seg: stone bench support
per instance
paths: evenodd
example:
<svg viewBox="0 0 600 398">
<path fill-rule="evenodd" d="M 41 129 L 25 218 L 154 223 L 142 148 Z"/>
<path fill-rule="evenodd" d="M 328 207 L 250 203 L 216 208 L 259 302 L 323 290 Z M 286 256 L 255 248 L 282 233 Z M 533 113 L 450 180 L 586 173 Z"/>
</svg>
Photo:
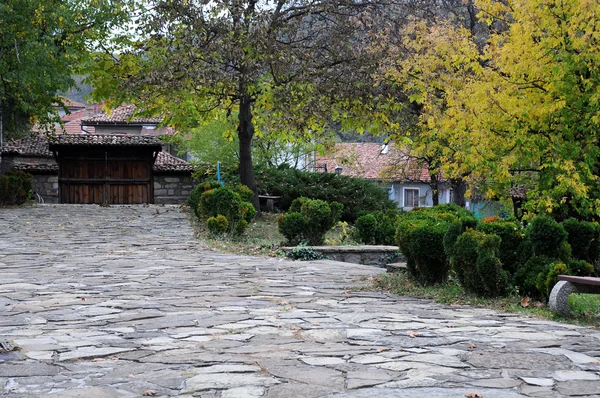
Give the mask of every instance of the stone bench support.
<svg viewBox="0 0 600 398">
<path fill-rule="evenodd" d="M 579 277 L 560 275 L 559 277 L 559 281 L 552 290 L 549 300 L 549 306 L 552 311 L 558 313 L 559 315 L 567 317 L 571 315 L 568 304 L 568 296 L 573 293 L 600 294 L 600 278 L 586 277 Z"/>
</svg>

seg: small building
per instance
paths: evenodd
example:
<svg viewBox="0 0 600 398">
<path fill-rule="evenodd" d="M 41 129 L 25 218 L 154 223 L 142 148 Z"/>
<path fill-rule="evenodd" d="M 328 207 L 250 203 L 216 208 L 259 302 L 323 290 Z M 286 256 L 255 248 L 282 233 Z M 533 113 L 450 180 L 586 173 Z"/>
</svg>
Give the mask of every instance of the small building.
<svg viewBox="0 0 600 398">
<path fill-rule="evenodd" d="M 22 170 L 31 173 L 34 178 L 34 199 L 50 203 L 70 203 L 123 204 L 146 203 L 182 203 L 188 196 L 193 188 L 192 175 L 193 167 L 186 162 L 162 151 L 162 143 L 156 136 L 119 134 L 105 135 L 73 134 L 50 136 L 38 135 L 11 142 L 2 147 L 2 161 L 0 168 L 2 173 L 8 170 Z"/>
<path fill-rule="evenodd" d="M 400 148 L 391 145 L 376 143 L 336 143 L 332 149 L 322 156 L 315 156 L 313 170 L 319 172 L 334 172 L 345 175 L 362 178 L 376 182 L 388 189 L 389 197 L 398 203 L 398 207 L 409 210 L 415 207 L 433 207 L 433 193 L 431 176 L 427 164 L 417 161 Z M 451 190 L 447 181 L 440 174 L 438 182 L 438 198 L 440 204 L 449 203 L 451 199 Z"/>
</svg>

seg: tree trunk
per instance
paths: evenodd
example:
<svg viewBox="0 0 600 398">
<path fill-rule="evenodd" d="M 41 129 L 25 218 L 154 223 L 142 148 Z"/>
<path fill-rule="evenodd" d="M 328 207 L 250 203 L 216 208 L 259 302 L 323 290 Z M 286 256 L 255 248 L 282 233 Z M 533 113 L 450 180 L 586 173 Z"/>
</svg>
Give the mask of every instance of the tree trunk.
<svg viewBox="0 0 600 398">
<path fill-rule="evenodd" d="M 2 170 L 2 153 L 3 135 L 3 119 L 2 96 L 0 93 L 0 170 Z"/>
<path fill-rule="evenodd" d="M 430 174 L 430 182 L 429 184 L 432 190 L 432 200 L 433 206 L 437 206 L 439 203 L 439 184 L 438 177 L 436 174 L 432 174 L 431 176 Z"/>
<path fill-rule="evenodd" d="M 245 185 L 255 193 L 252 199 L 253 206 L 260 212 L 259 203 L 252 159 L 252 140 L 254 133 L 254 128 L 252 118 L 252 99 L 248 96 L 244 96 L 240 101 L 238 135 L 239 141 L 240 159 L 239 168 L 241 184 Z"/>
<path fill-rule="evenodd" d="M 453 179 L 450 179 L 451 186 L 453 194 L 452 202 L 459 206 L 464 208 L 466 204 L 465 196 L 466 190 L 466 184 L 462 178 L 457 178 Z"/>
</svg>

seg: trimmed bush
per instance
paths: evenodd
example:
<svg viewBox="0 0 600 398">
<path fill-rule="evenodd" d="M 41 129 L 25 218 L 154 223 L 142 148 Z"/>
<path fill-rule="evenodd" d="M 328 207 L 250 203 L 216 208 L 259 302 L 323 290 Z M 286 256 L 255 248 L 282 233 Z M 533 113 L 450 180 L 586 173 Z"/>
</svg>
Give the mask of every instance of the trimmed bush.
<svg viewBox="0 0 600 398">
<path fill-rule="evenodd" d="M 567 270 L 568 275 L 581 276 L 590 276 L 594 273 L 594 269 L 593 265 L 583 260 L 573 260 L 568 263 Z"/>
<path fill-rule="evenodd" d="M 495 235 L 500 236 L 501 240 L 498 256 L 502 264 L 502 268 L 512 276 L 516 271 L 520 262 L 520 254 L 519 250 L 524 240 L 525 236 L 520 224 L 516 220 L 495 218 L 488 222 L 483 222 L 478 225 L 477 230 L 489 235 Z"/>
<path fill-rule="evenodd" d="M 207 226 L 210 232 L 216 235 L 220 235 L 226 232 L 228 227 L 228 222 L 226 217 L 220 214 L 215 217 L 209 217 L 206 221 Z"/>
<path fill-rule="evenodd" d="M 220 188 L 222 185 L 217 181 L 208 181 L 200 184 L 194 188 L 191 192 L 190 196 L 187 200 L 187 202 L 193 210 L 196 216 L 200 217 L 200 214 L 198 212 L 198 207 L 200 202 L 200 198 L 203 193 L 210 190 Z"/>
<path fill-rule="evenodd" d="M 558 281 L 558 275 L 563 275 L 568 273 L 567 266 L 561 262 L 557 262 L 550 265 L 549 269 L 544 279 L 541 275 L 538 279 L 538 283 L 543 281 L 543 285 L 539 285 L 538 288 L 539 291 L 543 292 L 545 297 L 549 297 L 551 291 L 554 286 Z"/>
<path fill-rule="evenodd" d="M 357 240 L 362 243 L 366 244 L 387 245 L 394 245 L 394 239 L 395 229 L 394 225 L 397 218 L 397 212 L 391 211 L 383 212 L 378 210 L 377 212 L 365 214 L 359 217 L 354 224 L 356 231 Z"/>
<path fill-rule="evenodd" d="M 469 225 L 476 225 L 477 221 L 472 217 L 471 213 L 455 205 L 442 205 L 431 208 L 416 208 L 409 212 L 402 214 L 398 218 L 395 238 L 400 250 L 406 258 L 408 271 L 414 279 L 423 285 L 430 285 L 443 282 L 448 278 L 449 262 L 444 249 L 444 239 L 453 224 L 459 224 L 455 227 L 460 229 Z"/>
<path fill-rule="evenodd" d="M 448 228 L 448 223 L 438 223 L 436 224 L 425 224 L 413 229 L 406 235 L 408 251 L 404 253 L 407 259 L 407 267 L 412 276 L 416 278 L 422 285 L 426 286 L 435 284 L 445 282 L 447 278 L 449 269 L 449 264 L 443 250 L 443 240 Z"/>
<path fill-rule="evenodd" d="M 388 192 L 373 182 L 333 173 L 323 173 L 307 172 L 294 169 L 281 169 L 261 167 L 255 167 L 255 174 L 259 195 L 274 195 L 283 197 L 278 206 L 283 210 L 288 211 L 293 201 L 300 197 L 323 200 L 329 203 L 338 202 L 344 205 L 340 220 L 352 223 L 362 214 L 379 210 L 396 209 L 398 205 L 388 198 Z"/>
<path fill-rule="evenodd" d="M 566 231 L 568 235 L 567 239 L 572 249 L 572 253 L 573 257 L 579 260 L 584 260 L 590 263 L 597 263 L 600 252 L 600 226 L 595 223 L 583 221 L 579 221 L 575 219 L 571 218 L 562 222 L 561 224 Z"/>
<path fill-rule="evenodd" d="M 499 258 L 498 253 L 501 246 L 501 239 L 499 236 L 469 229 L 457 238 L 453 253 L 452 262 L 459 281 L 466 291 L 474 293 L 481 296 L 493 297 L 505 295 L 509 288 L 509 280 L 507 272 L 502 269 L 502 264 Z"/>
<path fill-rule="evenodd" d="M 29 199 L 31 190 L 33 185 L 33 179 L 31 175 L 21 171 L 9 171 L 0 177 L 0 205 L 10 206 L 23 204 L 27 200 Z"/>
<path fill-rule="evenodd" d="M 238 235 L 243 233 L 252 219 L 256 215 L 256 211 L 251 203 L 243 201 L 238 193 L 228 187 L 219 187 L 214 189 L 209 189 L 201 194 L 197 210 L 199 215 L 202 219 L 207 220 L 212 217 L 224 216 L 228 223 L 226 232 L 232 233 Z"/>
<path fill-rule="evenodd" d="M 544 256 L 555 259 L 560 258 L 566 261 L 570 255 L 566 246 L 568 234 L 562 226 L 550 217 L 543 215 L 539 215 L 533 219 L 531 223 L 526 229 L 526 235 L 532 246 L 533 256 Z"/>
<path fill-rule="evenodd" d="M 316 200 L 300 197 L 293 201 L 289 212 L 281 216 L 278 221 L 279 230 L 286 238 L 293 245 L 304 243 L 312 245 L 319 245 L 322 243 L 325 233 L 332 228 L 339 219 L 343 208 L 342 204 L 336 202 L 330 203 L 320 200 Z"/>
<path fill-rule="evenodd" d="M 514 284 L 518 289 L 520 294 L 532 297 L 540 298 L 546 296 L 544 284 L 553 264 L 555 263 L 555 259 L 545 256 L 532 256 L 524 265 L 518 268 L 514 276 Z"/>
</svg>

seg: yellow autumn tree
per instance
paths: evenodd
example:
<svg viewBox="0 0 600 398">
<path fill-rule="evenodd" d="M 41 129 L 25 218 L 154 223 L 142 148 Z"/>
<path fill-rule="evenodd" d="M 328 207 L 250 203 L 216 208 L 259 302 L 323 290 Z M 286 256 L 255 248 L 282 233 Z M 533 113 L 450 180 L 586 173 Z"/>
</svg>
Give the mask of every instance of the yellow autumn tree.
<svg viewBox="0 0 600 398">
<path fill-rule="evenodd" d="M 598 131 L 600 119 L 600 3 L 585 0 L 476 0 L 480 19 L 492 27 L 486 44 L 479 52 L 468 32 L 446 27 L 415 28 L 412 43 L 414 58 L 402 57 L 394 71 L 396 79 L 414 91 L 412 99 L 423 105 L 418 126 L 422 131 L 414 146 L 417 150 L 425 145 L 439 146 L 436 151 L 447 175 L 452 176 L 468 171 L 470 183 L 491 198 L 507 196 L 511 187 L 524 186 L 528 189 L 525 209 L 531 213 L 548 212 L 561 219 L 570 216 L 595 219 L 600 218 L 600 192 L 599 185 L 600 149 Z"/>
<path fill-rule="evenodd" d="M 455 162 L 455 152 L 463 147 L 459 143 L 448 139 L 455 138 L 452 132 L 447 130 L 444 119 L 449 97 L 456 96 L 457 92 L 463 89 L 465 83 L 482 73 L 481 54 L 470 31 L 449 20 L 431 21 L 414 19 L 403 32 L 403 39 L 399 45 L 391 46 L 390 57 L 391 62 L 382 65 L 383 81 L 401 87 L 406 95 L 409 112 L 416 113 L 417 121 L 405 130 L 400 130 L 393 139 L 408 143 L 408 156 L 429 168 L 432 189 L 434 193 L 434 204 L 436 204 L 436 193 L 442 172 L 456 184 L 471 173 L 466 162 Z"/>
</svg>

